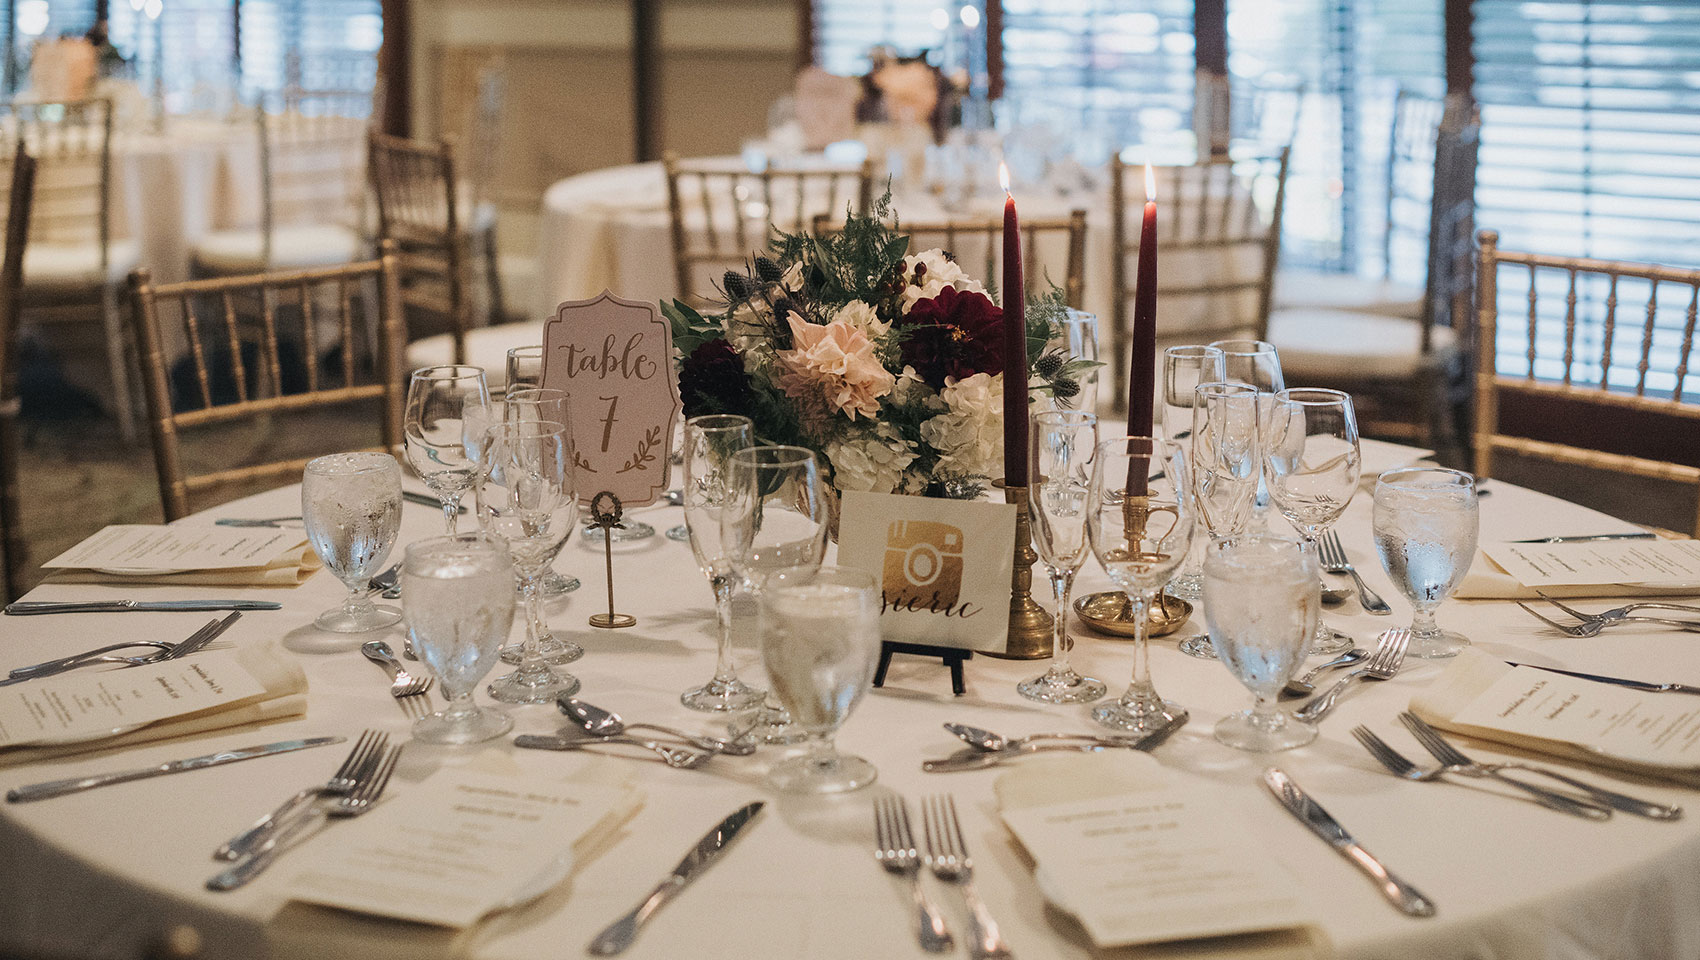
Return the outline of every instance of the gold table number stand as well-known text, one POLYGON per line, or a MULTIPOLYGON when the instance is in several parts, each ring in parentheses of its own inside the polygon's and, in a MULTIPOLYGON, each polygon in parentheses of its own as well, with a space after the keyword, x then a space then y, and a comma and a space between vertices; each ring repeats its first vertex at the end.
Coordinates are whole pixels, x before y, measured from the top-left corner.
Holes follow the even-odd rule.
POLYGON ((635 617, 615 612, 612 557, 613 529, 625 529, 621 519, 624 511, 620 499, 610 491, 601 491, 591 501, 591 522, 603 530, 608 606, 607 612, 595 614, 588 618, 589 625, 596 628, 613 629, 631 627, 637 624, 635 617))

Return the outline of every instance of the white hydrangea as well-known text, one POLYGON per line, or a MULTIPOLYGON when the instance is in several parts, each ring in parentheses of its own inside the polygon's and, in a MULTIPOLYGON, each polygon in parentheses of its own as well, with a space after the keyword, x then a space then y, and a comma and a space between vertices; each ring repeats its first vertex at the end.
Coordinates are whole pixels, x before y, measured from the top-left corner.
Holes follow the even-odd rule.
POLYGON ((941 454, 937 469, 938 474, 966 474, 1001 477, 1003 461, 1003 376, 979 373, 961 381, 947 379, 940 396, 948 408, 947 412, 924 421, 919 428, 922 439, 941 454))
POLYGON ((932 402, 942 409, 943 404, 937 400, 937 395, 919 375, 913 366, 906 365, 897 378, 891 394, 891 401, 895 406, 904 407, 917 402, 932 402))
POLYGON ((871 339, 875 339, 887 333, 891 325, 881 321, 873 307, 861 300, 853 300, 842 307, 834 314, 833 321, 843 323, 866 334, 871 339))
POLYGON ((906 313, 918 300, 934 298, 945 286, 952 286, 959 292, 985 293, 985 288, 966 274, 958 264, 947 258, 943 251, 936 248, 904 257, 904 275, 912 278, 916 265, 924 265, 926 269, 922 276, 920 284, 908 284, 903 291, 903 308, 906 313))
POLYGON ((725 337, 742 358, 746 372, 753 375, 770 360, 774 353, 772 340, 768 333, 772 318, 771 308, 757 299, 741 304, 722 319, 722 326, 725 337))
POLYGON ((834 486, 842 492, 857 491, 888 493, 897 491, 905 478, 905 471, 917 455, 895 426, 878 421, 871 430, 858 431, 847 437, 828 443, 824 449, 834 471, 834 486))
POLYGON ((781 277, 780 284, 787 292, 795 293, 802 290, 804 283, 804 265, 802 261, 797 261, 788 268, 781 277))

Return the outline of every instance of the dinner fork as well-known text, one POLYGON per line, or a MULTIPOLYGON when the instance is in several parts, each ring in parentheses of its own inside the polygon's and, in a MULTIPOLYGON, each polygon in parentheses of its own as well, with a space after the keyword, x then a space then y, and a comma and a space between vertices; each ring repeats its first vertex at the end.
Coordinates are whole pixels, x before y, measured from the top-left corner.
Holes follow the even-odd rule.
POLYGON ((304 816, 270 838, 249 856, 208 880, 206 886, 211 890, 224 891, 239 888, 268 868, 273 861, 310 827, 319 827, 334 819, 355 817, 369 811, 381 796, 393 772, 403 747, 385 748, 375 762, 366 768, 353 790, 324 807, 319 816, 304 816))
POLYGON ((256 849, 302 806, 317 797, 326 795, 339 796, 349 794, 358 783, 360 774, 387 744, 388 734, 368 728, 361 735, 341 765, 322 786, 311 786, 300 791, 241 833, 222 844, 215 852, 214 857, 220 860, 235 860, 256 849))
POLYGON ((1406 711, 1400 714, 1400 719, 1426 749, 1449 770, 1455 768, 1470 775, 1465 768, 1478 769, 1528 790, 1530 786, 1505 776, 1502 770, 1519 770, 1545 776, 1582 791, 1594 801, 1612 808, 1651 819, 1672 820, 1680 818, 1682 812, 1679 807, 1656 804, 1593 785, 1548 768, 1517 762, 1480 763, 1469 758, 1443 738, 1437 730, 1413 713, 1406 711))
POLYGON ((1537 594, 1544 600, 1580 620, 1614 622, 1636 618, 1629 616, 1635 611, 1641 609, 1655 609, 1694 613, 1700 614, 1700 606, 1688 605, 1655 601, 1643 601, 1633 602, 1596 614, 1591 614, 1569 606, 1537 589, 1537 594))
POLYGON ((181 642, 174 644, 152 641, 132 641, 15 669, 10 672, 9 678, 16 680, 41 678, 92 664, 117 663, 133 666, 148 665, 181 658, 200 651, 220 635, 242 615, 238 610, 223 618, 214 618, 181 642), (134 646, 153 646, 162 648, 157 652, 141 656, 127 657, 104 655, 111 651, 134 646))
POLYGON ((926 847, 925 863, 940 880, 953 884, 959 889, 969 912, 971 938, 970 953, 976 960, 1010 957, 1010 951, 1001 938, 997 925, 978 896, 972 883, 972 861, 968 854, 952 794, 926 796, 923 802, 924 831, 926 847))
POLYGON ((1361 679, 1382 680, 1392 679, 1402 666, 1411 636, 1409 628, 1392 628, 1380 634, 1380 642, 1375 652, 1364 666, 1350 672, 1327 691, 1293 713, 1294 718, 1309 723, 1317 723, 1331 711, 1341 695, 1353 682, 1361 679))
POLYGON ((1522 601, 1513 601, 1528 613, 1552 627, 1571 637, 1588 638, 1598 636, 1606 627, 1628 622, 1655 623, 1695 632, 1700 632, 1700 622, 1686 620, 1631 616, 1620 617, 1610 620, 1586 620, 1574 625, 1559 622, 1545 616, 1532 608, 1522 601))
POLYGON ((1391 615, 1391 607, 1377 594, 1367 586, 1347 557, 1337 533, 1329 529, 1318 540, 1320 565, 1324 571, 1334 574, 1350 574, 1358 591, 1361 606, 1366 612, 1376 615, 1391 615))
POLYGON ((920 856, 916 847, 906 800, 898 795, 882 795, 875 798, 876 843, 874 853, 877 862, 889 872, 906 879, 917 914, 917 938, 924 950, 936 953, 950 951, 953 946, 953 940, 938 909, 926 896, 920 881, 920 856))
MULTIPOLYGON (((1399 777, 1416 782, 1442 781, 1448 773, 1470 774, 1444 766, 1431 770, 1423 770, 1364 726, 1358 725, 1352 732, 1355 738, 1390 772, 1399 777)), ((1610 819, 1610 811, 1557 793, 1530 791, 1531 800, 1545 807, 1587 819, 1601 820, 1610 819)), ((1530 785, 1507 780, 1528 791, 1530 785)))
POLYGON ((434 678, 427 674, 413 675, 402 666, 387 643, 382 640, 372 640, 364 642, 360 648, 363 656, 385 668, 392 678, 390 693, 393 698, 400 699, 426 693, 432 685, 434 678))

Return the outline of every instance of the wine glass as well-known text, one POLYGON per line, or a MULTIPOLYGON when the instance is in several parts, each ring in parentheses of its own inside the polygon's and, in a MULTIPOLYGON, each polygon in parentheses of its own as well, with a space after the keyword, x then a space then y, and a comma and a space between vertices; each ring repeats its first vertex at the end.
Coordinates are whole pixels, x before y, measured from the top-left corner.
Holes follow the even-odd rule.
MULTIPOLYGON (((829 519, 817 456, 809 449, 793 446, 761 446, 735 451, 730 458, 726 500, 721 512, 721 541, 733 570, 751 594, 759 597, 769 577, 776 571, 818 567, 824 557, 829 519)), ((782 706, 770 700, 758 712, 753 729, 768 743, 793 743, 804 737, 782 706)), ((747 731, 733 730, 739 736, 747 731)))
POLYGON ((774 764, 767 779, 779 790, 808 793, 836 793, 854 790, 872 783, 878 774, 872 764, 862 758, 837 754, 833 741, 834 734, 869 688, 881 649, 879 586, 873 574, 856 568, 807 566, 769 572, 759 603, 759 648, 775 695, 808 737, 808 752, 774 764))
POLYGON ((483 368, 463 365, 425 367, 413 373, 406 398, 404 448, 408 462, 442 504, 448 535, 456 534, 460 500, 477 478, 477 446, 491 419, 490 398, 483 368))
MULTIPOLYGON (((1361 471, 1358 429, 1351 397, 1342 391, 1319 388, 1289 388, 1274 394, 1270 411, 1263 425, 1264 467, 1272 502, 1298 531, 1311 551, 1317 549, 1317 539, 1338 519, 1356 491, 1361 471)), ((1319 620, 1310 655, 1336 655, 1352 648, 1353 638, 1348 634, 1333 630, 1319 620)))
POLYGON ((506 351, 505 376, 505 390, 509 393, 517 389, 527 387, 541 387, 543 375, 543 345, 527 345, 511 348, 506 351))
POLYGON ((1057 604, 1051 663, 1043 675, 1018 683, 1017 692, 1031 700, 1056 703, 1092 702, 1106 694, 1106 684, 1076 672, 1068 661, 1073 642, 1066 629, 1073 582, 1088 553, 1085 530, 1090 480, 1089 463, 1098 441, 1098 418, 1089 412, 1055 411, 1033 414, 1030 435, 1030 480, 1028 488, 1033 542, 1049 576, 1057 604))
POLYGON ((1248 751, 1271 752, 1304 745, 1315 739, 1318 731, 1312 725, 1290 720, 1277 706, 1274 699, 1300 665, 1320 612, 1320 573, 1315 551, 1306 549, 1299 541, 1268 536, 1249 536, 1213 545, 1205 563, 1204 608, 1212 643, 1229 671, 1256 696, 1252 709, 1224 717, 1214 728, 1215 739, 1229 746, 1248 751))
MULTIPOLYGON (((1240 536, 1250 527, 1262 462, 1259 446, 1260 395, 1255 388, 1243 383, 1202 383, 1195 388, 1191 456, 1193 498, 1206 541, 1201 557, 1209 551, 1210 545, 1240 536)), ((1217 659, 1207 633, 1186 638, 1177 645, 1182 652, 1201 659, 1217 659)))
POLYGON ((328 455, 311 460, 304 469, 302 489, 302 512, 306 536, 322 562, 350 591, 340 606, 319 615, 314 624, 322 630, 345 633, 368 632, 399 622, 403 613, 395 607, 375 605, 366 586, 368 579, 382 569, 396 541, 401 517, 402 494, 400 468, 394 458, 386 453, 360 452, 328 455))
POLYGON ((1454 656, 1471 643, 1464 635, 1438 627, 1433 612, 1456 588, 1472 564, 1478 536, 1479 519, 1475 478, 1470 474, 1443 468, 1410 467, 1387 471, 1379 476, 1374 492, 1373 531, 1383 567, 1414 608, 1408 655, 1430 660, 1454 656))
MULTIPOLYGON (((1196 387, 1199 383, 1223 380, 1225 376, 1224 354, 1218 347, 1204 345, 1182 345, 1165 348, 1163 355, 1162 388, 1160 410, 1162 433, 1181 445, 1184 453, 1190 448, 1196 387)), ((1203 550, 1206 544, 1203 530, 1195 527, 1195 535, 1179 573, 1167 586, 1166 591, 1171 596, 1186 600, 1196 600, 1200 597, 1203 550)))
POLYGON ((407 546, 401 577, 404 601, 415 650, 440 681, 440 689, 449 702, 444 710, 416 720, 411 731, 416 740, 441 744, 478 743, 500 736, 513 728, 512 718, 500 710, 475 706, 472 692, 497 661, 499 647, 511 628, 515 605, 512 564, 505 545, 473 534, 421 540, 407 546))
MULTIPOLYGON (((1210 344, 1224 351, 1224 375, 1218 379, 1251 385, 1264 395, 1263 413, 1267 419, 1273 395, 1286 387, 1277 348, 1272 344, 1262 340, 1235 339, 1217 341, 1210 344)), ((1260 476, 1256 497, 1256 528, 1268 531, 1270 503, 1267 476, 1260 476)))
MULTIPOLYGON (((547 388, 510 386, 501 404, 503 422, 548 421, 570 423, 570 400, 564 391, 547 388)), ((555 665, 570 663, 582 657, 584 651, 577 642, 556 638, 540 618, 529 627, 540 639, 540 652, 546 662, 555 665)), ((563 576, 551 567, 545 571, 539 587, 545 600, 554 599, 579 588, 581 584, 577 578, 563 576)), ((502 662, 514 664, 523 660, 523 641, 505 644, 501 652, 502 662)), ((524 589, 522 580, 515 587, 522 595, 524 589)))
POLYGON ((1095 451, 1088 500, 1088 534, 1093 552, 1109 577, 1130 599, 1130 616, 1135 627, 1133 672, 1129 687, 1119 699, 1099 705, 1091 714, 1102 725, 1143 735, 1165 727, 1174 718, 1187 715, 1183 707, 1159 697, 1148 674, 1148 607, 1179 566, 1192 534, 1194 515, 1188 492, 1186 460, 1173 440, 1128 436, 1101 442, 1095 451))
POLYGON ((541 578, 578 524, 578 506, 574 481, 572 436, 566 422, 532 421, 497 424, 487 430, 483 469, 475 486, 480 522, 485 536, 507 545, 515 571, 523 581, 528 626, 518 669, 491 682, 489 692, 494 699, 511 703, 544 703, 579 690, 579 681, 570 675, 555 673, 541 655, 539 627, 542 623, 541 578))
MULTIPOLYGON (((1095 314, 1067 307, 1061 322, 1061 345, 1072 359, 1080 361, 1097 362, 1099 356, 1098 343, 1099 320, 1095 314)), ((1075 400, 1075 409, 1085 413, 1096 413, 1098 403, 1099 381, 1099 367, 1091 367, 1079 375, 1080 391, 1075 400)))
POLYGON ((735 415, 709 415, 692 418, 685 423, 683 479, 684 508, 692 552, 703 575, 708 578, 714 594, 717 625, 717 660, 714 675, 710 681, 681 695, 684 706, 709 712, 740 710, 760 704, 765 692, 748 686, 736 677, 731 656, 731 599, 735 585, 733 569, 722 540, 721 516, 726 502, 730 459, 736 451, 753 447, 753 423, 749 418, 735 415))

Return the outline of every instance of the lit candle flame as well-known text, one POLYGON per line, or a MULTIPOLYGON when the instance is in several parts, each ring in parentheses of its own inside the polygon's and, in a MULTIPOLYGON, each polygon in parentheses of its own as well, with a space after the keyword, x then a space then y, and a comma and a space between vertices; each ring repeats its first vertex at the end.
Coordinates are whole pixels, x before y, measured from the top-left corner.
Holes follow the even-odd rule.
POLYGON ((1150 163, 1145 163, 1144 173, 1147 201, 1150 202, 1155 202, 1155 183, 1153 171, 1150 163))
POLYGON ((999 170, 999 182, 1006 195, 1010 194, 1010 190, 1011 186, 1009 173, 1006 162, 1000 161, 999 170))

